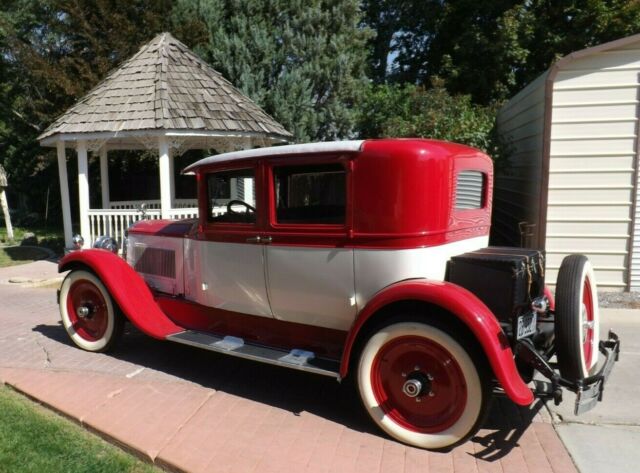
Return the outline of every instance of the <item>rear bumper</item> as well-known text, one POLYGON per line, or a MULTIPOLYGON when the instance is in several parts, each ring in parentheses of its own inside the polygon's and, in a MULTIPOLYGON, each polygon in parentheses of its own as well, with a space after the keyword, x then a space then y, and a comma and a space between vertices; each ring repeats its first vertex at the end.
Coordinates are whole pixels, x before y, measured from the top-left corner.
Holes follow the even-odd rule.
POLYGON ((575 416, 593 409, 598 401, 602 401, 605 384, 619 358, 620 348, 620 341, 618 335, 609 330, 608 339, 599 342, 599 351, 604 356, 604 361, 597 372, 591 376, 577 381, 568 380, 560 376, 545 357, 536 351, 532 343, 526 339, 518 341, 515 348, 516 355, 524 362, 531 366, 548 379, 551 383, 538 383, 536 387, 536 394, 540 397, 552 398, 557 406, 562 400, 562 387, 576 393, 576 399, 574 409, 575 416))
POLYGON ((620 343, 619 337, 613 331, 609 331, 608 340, 599 342, 599 351, 605 356, 605 361, 598 372, 592 376, 576 383, 572 391, 576 392, 576 399, 574 411, 575 415, 581 414, 590 410, 595 406, 597 402, 602 400, 605 383, 613 369, 615 362, 619 361, 620 343))

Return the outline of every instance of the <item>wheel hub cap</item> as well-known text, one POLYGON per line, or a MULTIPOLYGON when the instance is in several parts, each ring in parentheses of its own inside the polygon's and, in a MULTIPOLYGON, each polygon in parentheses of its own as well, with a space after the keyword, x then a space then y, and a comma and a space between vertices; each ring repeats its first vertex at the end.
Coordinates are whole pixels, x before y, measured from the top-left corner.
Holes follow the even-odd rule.
POLYGON ((431 340, 415 336, 403 336, 389 342, 380 349, 372 365, 371 372, 372 390, 381 410, 395 422, 415 432, 428 433, 442 432, 454 424, 462 414, 467 400, 467 388, 461 368, 446 348, 431 340))
POLYGON ((76 309, 76 314, 77 312, 78 317, 85 319, 90 317, 91 313, 91 311, 89 307, 85 305, 86 306, 81 306, 76 309))
POLYGON ((402 390, 404 394, 411 398, 415 398, 421 395, 427 389, 425 389, 428 382, 425 377, 418 374, 412 377, 412 378, 407 380, 403 385, 402 390), (419 379, 424 377, 425 379, 419 379))

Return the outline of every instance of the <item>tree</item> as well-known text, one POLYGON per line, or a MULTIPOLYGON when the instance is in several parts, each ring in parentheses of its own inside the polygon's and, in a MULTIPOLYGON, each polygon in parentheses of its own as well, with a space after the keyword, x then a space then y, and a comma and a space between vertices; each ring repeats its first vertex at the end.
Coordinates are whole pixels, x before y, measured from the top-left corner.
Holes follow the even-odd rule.
POLYGON ((495 0, 489 1, 467 0, 446 1, 438 0, 386 0, 379 2, 365 1, 365 23, 378 33, 369 46, 370 62, 377 66, 374 78, 379 82, 389 81, 403 83, 429 84, 432 77, 442 78, 451 93, 470 94, 474 102, 485 104, 507 99, 545 70, 559 57, 583 48, 640 32, 640 0, 495 0), (391 58, 381 78, 381 58, 391 58))
POLYGON ((518 72, 518 85, 523 86, 532 80, 549 66, 557 58, 578 50, 634 34, 640 33, 640 0, 532 0, 526 10, 526 15, 522 18, 520 30, 521 41, 528 53, 525 61, 518 72))
POLYGON ((366 85, 365 70, 365 42, 369 35, 368 30, 359 27, 361 17, 358 0, 178 0, 174 6, 172 19, 176 36, 192 47, 216 69, 293 133, 296 141, 327 140, 349 137, 353 132, 355 106, 361 89, 366 85))
POLYGON ((411 84, 400 85, 396 84, 389 85, 385 84, 372 86, 361 106, 359 117, 359 128, 363 137, 423 137, 458 142, 481 149, 496 157, 498 150, 493 133, 496 111, 496 107, 486 107, 473 104, 469 95, 452 96, 446 91, 441 81, 434 80, 433 86, 429 88, 411 84))
MULTIPOLYGON (((50 123, 103 78, 109 70, 132 54, 146 41, 165 28, 165 19, 170 6, 170 1, 136 0, 4 0, 0 5, 0 160, 11 174, 12 190, 30 210, 43 211, 45 205, 44 196, 49 185, 57 180, 57 170, 51 151, 40 147, 36 138, 50 123)), ((53 185, 51 202, 58 204, 58 185, 53 185)))

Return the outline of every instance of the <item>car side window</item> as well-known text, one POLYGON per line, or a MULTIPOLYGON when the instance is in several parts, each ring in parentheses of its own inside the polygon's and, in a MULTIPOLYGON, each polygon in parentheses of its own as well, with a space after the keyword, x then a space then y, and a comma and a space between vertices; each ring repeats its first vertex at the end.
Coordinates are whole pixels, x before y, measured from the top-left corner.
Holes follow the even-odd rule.
POLYGON ((255 174, 254 169, 241 169, 243 170, 224 171, 207 174, 208 217, 208 221, 214 223, 256 223, 255 174))
POLYGON ((338 163, 329 164, 273 167, 274 180, 276 213, 276 223, 287 224, 345 224, 346 174, 344 167, 338 163))

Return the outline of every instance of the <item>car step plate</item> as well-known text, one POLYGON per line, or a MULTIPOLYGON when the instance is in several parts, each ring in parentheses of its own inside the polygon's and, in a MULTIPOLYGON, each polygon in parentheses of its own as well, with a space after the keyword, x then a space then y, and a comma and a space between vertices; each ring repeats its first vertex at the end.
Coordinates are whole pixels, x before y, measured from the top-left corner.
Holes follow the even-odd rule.
POLYGON ((313 352, 297 349, 289 351, 253 344, 237 337, 227 336, 223 337, 202 332, 189 330, 168 336, 167 340, 200 348, 243 358, 315 373, 333 377, 339 378, 339 362, 315 357, 313 352))

